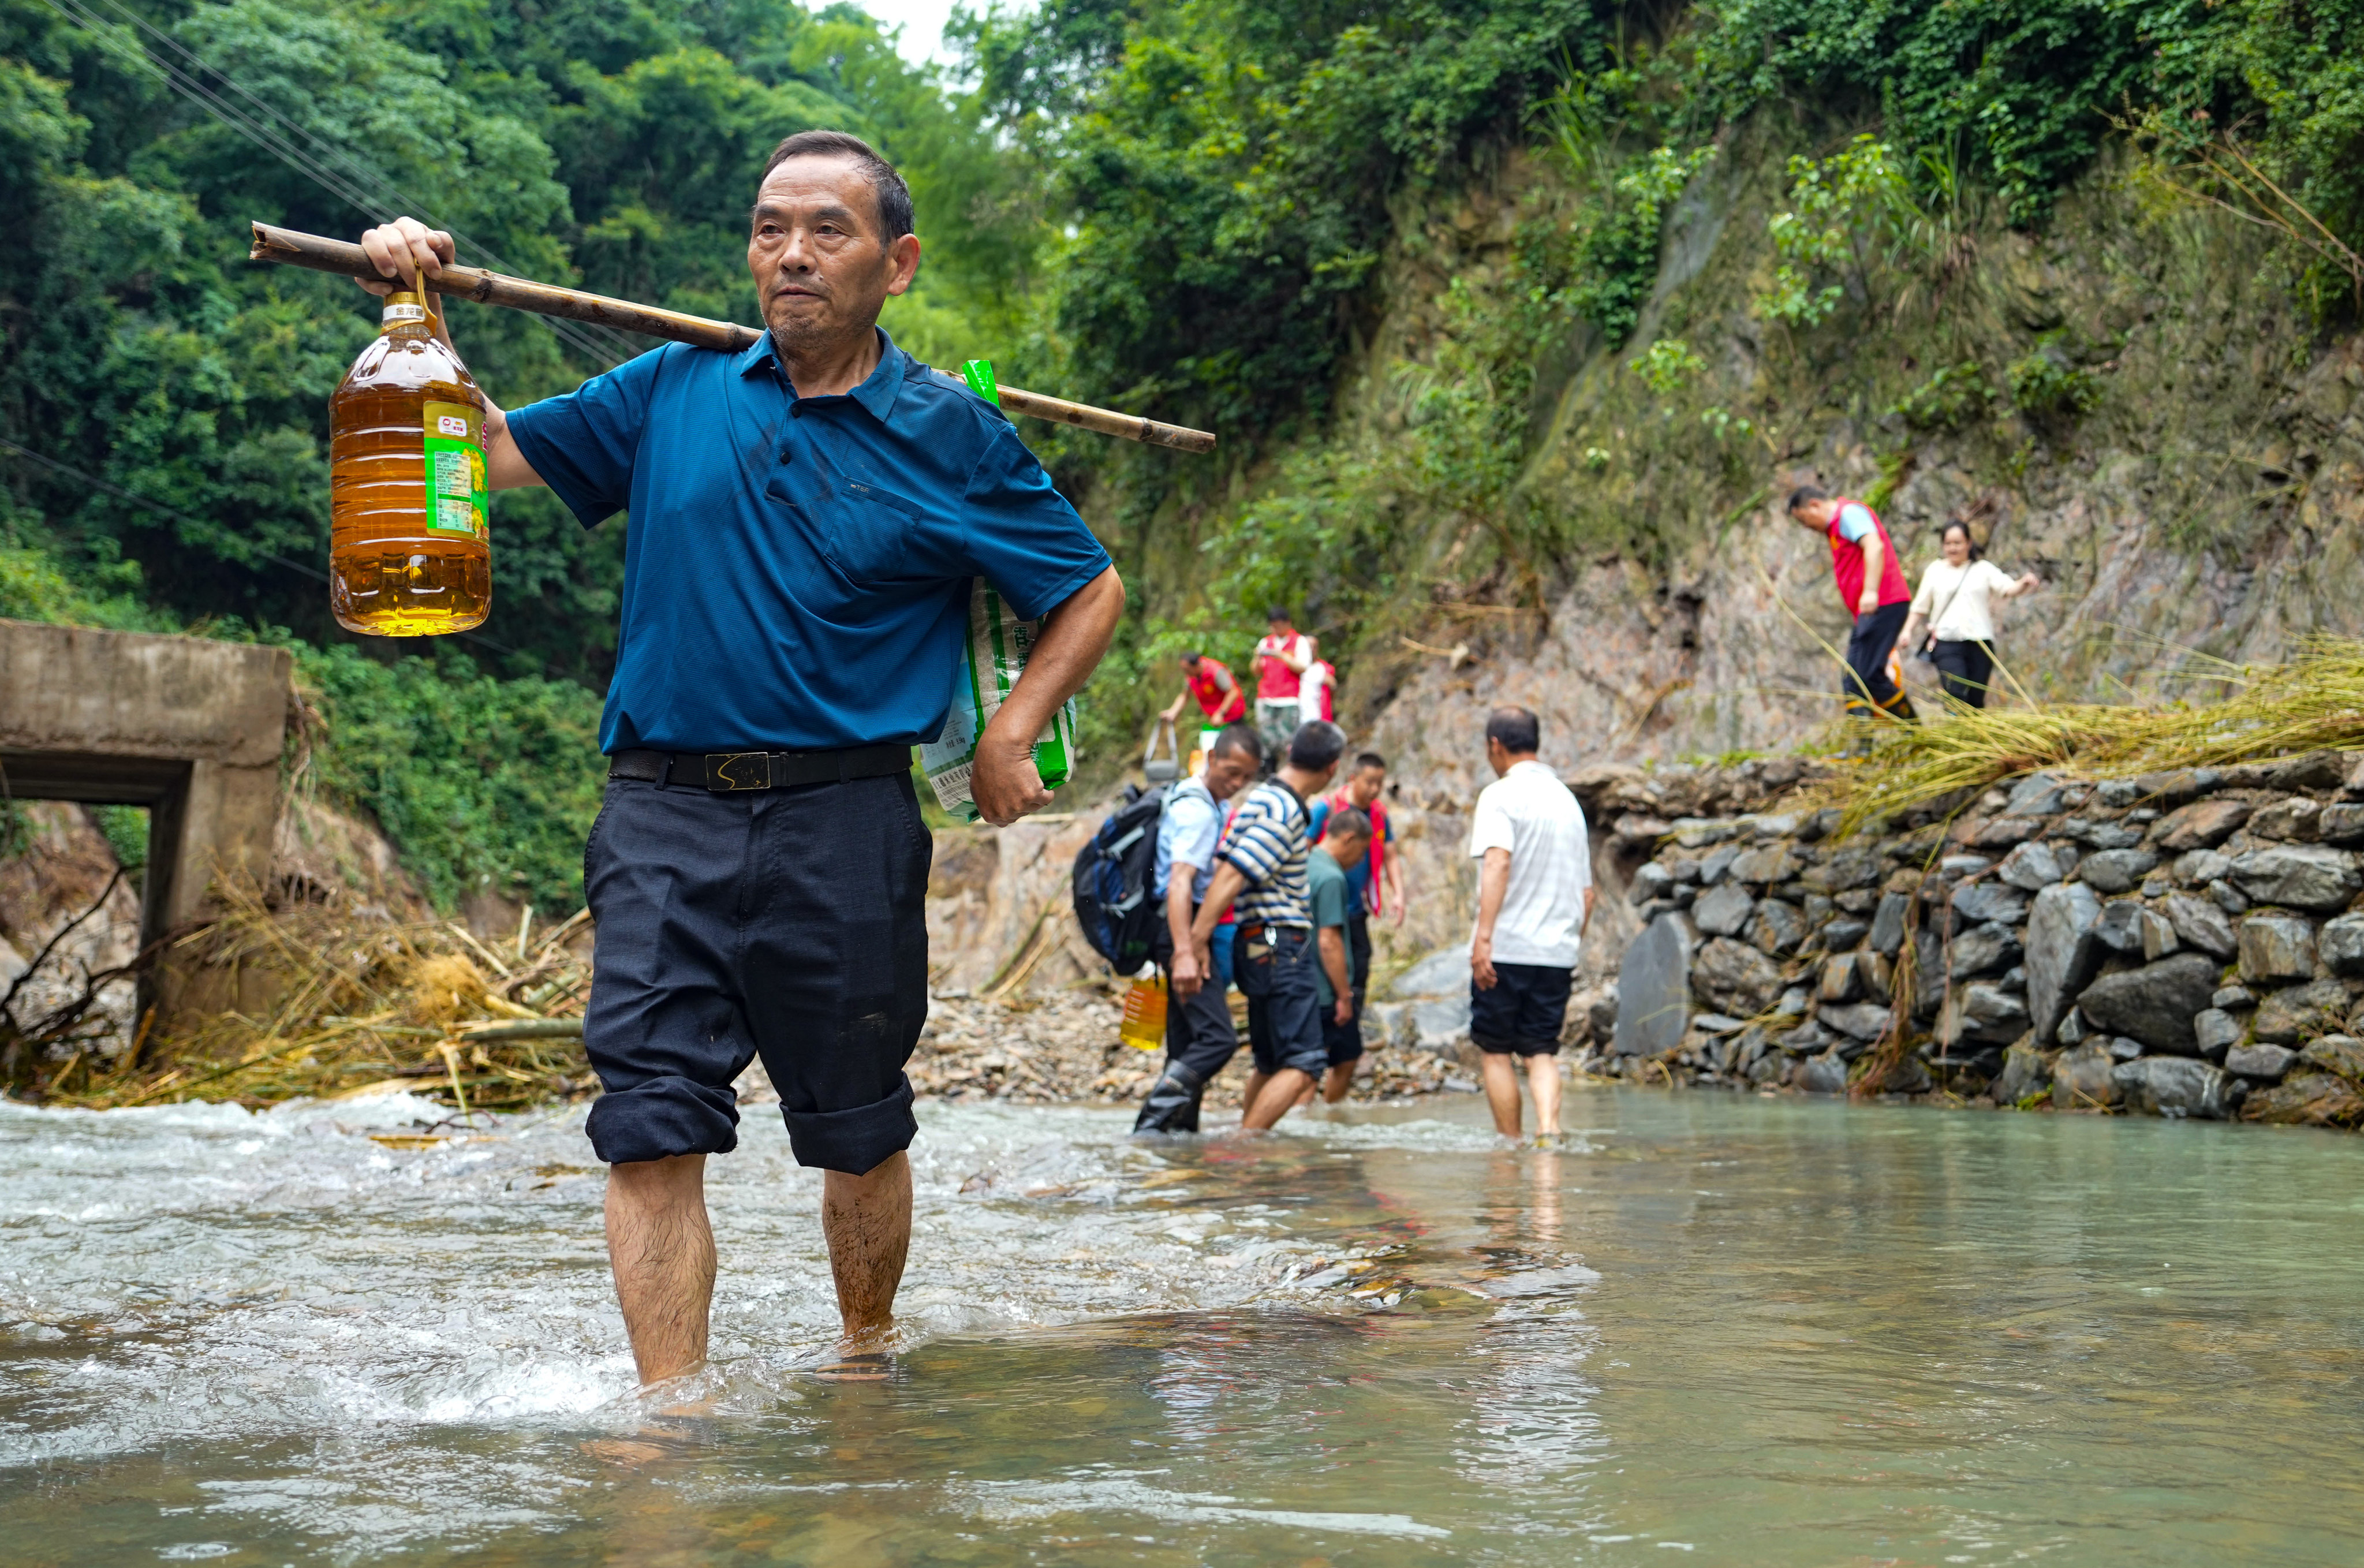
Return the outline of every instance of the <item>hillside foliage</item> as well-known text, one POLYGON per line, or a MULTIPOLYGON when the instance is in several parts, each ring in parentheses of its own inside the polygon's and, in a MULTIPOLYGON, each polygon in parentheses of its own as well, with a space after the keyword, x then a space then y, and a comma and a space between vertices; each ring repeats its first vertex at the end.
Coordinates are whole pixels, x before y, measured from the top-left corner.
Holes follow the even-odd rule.
MULTIPOLYGON (((992 356, 1009 380, 1217 430, 1214 461, 1028 428, 1136 585, 1132 616, 1087 703, 1089 747, 1112 756, 1170 693, 1165 661, 1200 643, 1240 663, 1268 602, 1298 605, 1342 664, 1450 601, 1533 602, 1575 561, 1664 548, 1641 524, 1546 506, 1521 481, 1567 364, 1605 353, 1669 406, 1715 346, 1672 328, 1638 342, 1676 204, 1744 136, 1795 150, 1770 321, 1808 339, 1879 277, 1943 274, 1952 237, 1977 214, 2035 228, 2126 132, 2172 183, 2241 204, 2219 176, 2235 153, 2344 246, 2364 243, 2364 0, 1980 0, 1980 4, 1753 0, 1651 7, 1584 0, 1061 0, 955 14, 956 71, 911 68, 857 7, 719 0, 0 0, 0 183, 16 220, 0 272, 0 614, 286 641, 326 718, 316 783, 379 818, 440 902, 488 884, 552 906, 576 897, 576 848, 597 795, 588 740, 612 651, 622 528, 581 531, 546 495, 504 495, 496 506, 499 607, 483 639, 419 651, 344 638, 325 607, 326 396, 374 321, 349 284, 244 262, 247 219, 343 235, 399 207, 463 233, 463 257, 704 314, 754 318, 741 230, 756 169, 780 135, 838 125, 875 139, 911 176, 926 252, 920 288, 889 309, 889 330, 933 363, 992 356), (1441 282, 1417 350, 1383 358, 1372 346, 1390 289, 1418 276, 1425 226, 1516 162, 1528 171, 1496 266, 1441 282)), ((454 322, 471 368, 507 404, 559 392, 608 362, 526 317, 463 308, 454 322)), ((2092 393, 2064 350, 2045 346, 2005 366, 1947 368, 1898 407, 1917 427, 1959 423, 2009 395, 2070 420, 2092 393)), ((1679 449, 1727 504, 1756 482, 1750 415, 1712 406, 1686 423, 1679 449)), ((2291 251, 2292 283, 2325 324, 2353 319, 2357 292, 2332 249, 2291 251)))

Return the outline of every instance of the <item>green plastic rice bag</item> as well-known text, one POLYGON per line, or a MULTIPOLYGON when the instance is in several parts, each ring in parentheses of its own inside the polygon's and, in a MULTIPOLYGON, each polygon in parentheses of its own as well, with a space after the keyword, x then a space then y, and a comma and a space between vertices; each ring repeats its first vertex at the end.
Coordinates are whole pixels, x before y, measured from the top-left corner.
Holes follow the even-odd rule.
MULTIPOLYGON (((1019 618, 997 592, 980 577, 973 582, 968 629, 943 733, 920 750, 922 768, 942 808, 960 821, 975 821, 978 815, 970 793, 976 741, 1022 673, 1041 623, 1019 618)), ((1072 697, 1060 706, 1034 745, 1034 760, 1043 785, 1054 790, 1071 779, 1077 761, 1076 705, 1072 697)))

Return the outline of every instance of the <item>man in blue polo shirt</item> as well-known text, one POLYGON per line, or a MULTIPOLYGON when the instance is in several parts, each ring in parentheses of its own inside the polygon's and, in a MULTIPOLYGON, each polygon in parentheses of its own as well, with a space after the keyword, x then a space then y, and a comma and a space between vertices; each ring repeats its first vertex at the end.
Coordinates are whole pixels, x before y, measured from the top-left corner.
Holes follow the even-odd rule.
MULTIPOLYGON (((629 513, 619 647, 601 729, 610 782, 585 853, 585 888, 597 935, 585 1047, 605 1086, 585 1129, 611 1173, 606 1212, 611 1263, 641 1377, 649 1384, 694 1371, 705 1359, 716 1256, 702 1192, 705 1157, 736 1146, 735 1077, 759 1054, 777 1091, 797 1159, 826 1169, 822 1218, 845 1334, 837 1375, 877 1375, 909 1239, 912 1092, 903 1070, 927 1014, 924 895, 932 848, 911 787, 909 750, 945 724, 974 578, 988 579, 1021 617, 1048 617, 1024 673, 979 741, 972 788, 980 814, 998 826, 1047 805, 1031 744, 1105 652, 1125 595, 1106 554, 997 409, 900 351, 875 325, 886 298, 908 289, 920 261, 909 191, 892 168, 855 137, 811 130, 780 143, 756 193, 747 256, 769 332, 742 353, 663 346, 565 395, 507 414, 489 406, 483 429, 492 487, 548 484, 586 527, 629 513)), ((381 275, 407 284, 454 258, 450 238, 405 217, 362 236, 381 275)))

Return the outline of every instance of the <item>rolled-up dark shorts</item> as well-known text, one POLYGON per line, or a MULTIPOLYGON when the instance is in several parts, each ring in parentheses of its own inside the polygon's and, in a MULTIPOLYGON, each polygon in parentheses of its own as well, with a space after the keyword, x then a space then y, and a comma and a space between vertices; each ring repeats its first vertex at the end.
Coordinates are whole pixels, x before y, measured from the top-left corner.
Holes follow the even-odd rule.
POLYGON ((592 1107, 586 1129, 600 1160, 620 1164, 735 1148, 738 1117, 732 1082, 758 1054, 776 1091, 797 1162, 860 1175, 909 1146, 917 1130, 905 1066, 927 1017, 927 944, 923 902, 932 850, 908 774, 725 794, 612 778, 585 850, 585 894, 596 926, 595 976, 585 1024, 585 1051, 607 1092, 592 1107))
POLYGON ((1529 1056, 1558 1053, 1560 1035, 1572 986, 1572 970, 1547 966, 1496 962, 1497 984, 1483 991, 1472 984, 1471 1038, 1483 1052, 1529 1056))
POLYGON ((1327 1065, 1313 967, 1315 950, 1310 929, 1264 926, 1252 934, 1244 923, 1235 943, 1234 963, 1241 976, 1241 990, 1249 997, 1249 1040, 1256 1070, 1266 1074, 1292 1068, 1319 1078, 1327 1065))

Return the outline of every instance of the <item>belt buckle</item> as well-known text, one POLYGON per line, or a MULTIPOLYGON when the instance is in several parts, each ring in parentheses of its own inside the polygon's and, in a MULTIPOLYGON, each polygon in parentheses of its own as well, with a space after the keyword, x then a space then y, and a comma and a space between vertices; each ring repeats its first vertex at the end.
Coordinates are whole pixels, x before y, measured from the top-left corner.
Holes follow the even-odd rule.
POLYGON ((710 754, 706 755, 707 786, 710 791, 738 791, 768 789, 770 785, 770 754, 764 751, 710 754))

